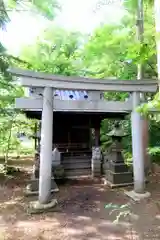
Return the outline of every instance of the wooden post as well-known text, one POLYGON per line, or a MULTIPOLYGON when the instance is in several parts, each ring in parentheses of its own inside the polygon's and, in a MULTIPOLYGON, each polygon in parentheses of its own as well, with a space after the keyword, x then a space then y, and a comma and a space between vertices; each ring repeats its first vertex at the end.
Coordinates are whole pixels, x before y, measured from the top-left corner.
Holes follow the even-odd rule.
POLYGON ((96 127, 95 130, 95 146, 98 147, 100 146, 100 127, 96 127))
POLYGON ((92 148, 92 128, 91 119, 89 119, 89 128, 90 132, 89 139, 89 147, 91 151, 92 148))
POLYGON ((69 128, 67 133, 68 139, 68 144, 67 149, 70 150, 71 144, 71 136, 70 129, 72 128, 69 128))
POLYGON ((43 100, 42 120, 41 133, 41 140, 40 161, 40 168, 39 189, 39 202, 42 204, 46 204, 48 203, 50 199, 51 187, 51 178, 52 158, 52 147, 53 127, 53 92, 52 88, 48 87, 44 87, 43 100))
POLYGON ((96 121, 94 124, 94 137, 95 137, 94 141, 94 145, 95 147, 99 147, 100 145, 100 121, 96 121))
POLYGON ((40 147, 41 143, 40 145, 41 141, 41 121, 39 121, 38 128, 38 152, 40 152, 40 147))
POLYGON ((35 150, 37 150, 37 121, 35 124, 34 132, 35 138, 34 137, 35 142, 34 140, 35 147, 35 150))
POLYGON ((94 132, 95 133, 94 146, 92 148, 92 156, 91 163, 92 173, 92 177, 99 177, 101 174, 101 156, 100 139, 100 123, 96 123, 95 125, 94 132))
POLYGON ((140 102, 140 93, 134 91, 132 100, 133 102, 133 110, 131 114, 132 130, 132 148, 133 162, 134 182, 134 191, 137 193, 144 193, 145 186, 144 169, 144 161, 143 146, 143 142, 142 135, 143 137, 143 132, 142 123, 143 125, 142 119, 140 113, 138 113, 136 109, 139 106, 140 102))

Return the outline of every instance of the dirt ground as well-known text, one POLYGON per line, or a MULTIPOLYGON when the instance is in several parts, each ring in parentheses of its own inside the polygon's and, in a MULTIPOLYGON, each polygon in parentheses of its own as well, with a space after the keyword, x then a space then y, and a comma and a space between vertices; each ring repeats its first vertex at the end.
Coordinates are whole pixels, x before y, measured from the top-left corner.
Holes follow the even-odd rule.
MULTIPOLYGON (((35 197, 24 197, 23 193, 23 189, 25 186, 25 180, 29 178, 28 173, 23 173, 22 175, 16 178, 8 180, 0 179, 0 240, 17 240, 21 239, 26 240, 93 240, 127 240, 131 239, 138 240, 159 240, 160 238, 160 190, 159 186, 160 174, 156 174, 150 177, 150 182, 147 186, 147 190, 151 192, 151 197, 148 199, 140 203, 134 203, 129 198, 124 195, 124 189, 116 189, 112 190, 104 186, 98 181, 93 182, 90 180, 66 183, 65 185, 59 186, 60 192, 52 196, 57 198, 59 205, 59 211, 36 215, 29 215, 27 212, 27 208, 29 201, 38 199, 35 197), (121 210, 129 212, 131 216, 122 216, 119 222, 113 222, 120 211, 118 210, 112 213, 110 208, 105 209, 105 205, 111 203, 118 205, 119 207, 125 204, 129 204, 130 206, 121 210)), ((24 169, 28 172, 31 169, 24 169)))

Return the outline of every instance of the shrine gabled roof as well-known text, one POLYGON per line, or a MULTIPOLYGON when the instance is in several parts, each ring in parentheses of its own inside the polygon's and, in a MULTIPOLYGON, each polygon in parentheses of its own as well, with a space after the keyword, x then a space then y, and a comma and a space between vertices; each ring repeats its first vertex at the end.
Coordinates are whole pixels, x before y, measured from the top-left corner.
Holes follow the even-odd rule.
POLYGON ((56 90, 54 94, 54 96, 59 98, 61 100, 81 100, 88 99, 88 95, 87 91, 79 91, 69 90, 71 91, 67 90, 56 90))

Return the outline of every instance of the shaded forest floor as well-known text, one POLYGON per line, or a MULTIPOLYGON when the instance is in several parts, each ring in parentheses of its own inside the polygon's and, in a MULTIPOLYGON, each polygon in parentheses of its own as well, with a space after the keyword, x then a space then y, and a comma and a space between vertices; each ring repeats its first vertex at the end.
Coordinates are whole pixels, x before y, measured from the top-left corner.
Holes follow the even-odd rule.
POLYGON ((124 195, 124 189, 115 189, 113 190, 104 186, 99 182, 93 182, 90 180, 68 183, 60 187, 60 192, 55 195, 59 203, 59 212, 55 212, 36 215, 31 215, 27 214, 27 206, 30 201, 36 199, 36 197, 24 197, 23 193, 23 189, 25 186, 25 182, 30 176, 31 167, 22 167, 23 171, 20 175, 13 179, 0 179, 0 240, 16 240, 14 239, 33 240, 85 240, 127 240, 131 239, 138 240, 140 239, 145 240, 156 240, 160 239, 160 188, 158 183, 160 183, 160 174, 155 174, 150 177, 150 182, 147 186, 147 190, 151 192, 151 197, 148 199, 140 203, 134 203, 129 198, 124 195), (128 217, 122 217, 118 224, 114 222, 119 211, 117 211, 110 215, 112 209, 105 209, 105 205, 111 203, 116 204, 120 206, 129 203, 130 205, 129 210, 132 216, 128 217))

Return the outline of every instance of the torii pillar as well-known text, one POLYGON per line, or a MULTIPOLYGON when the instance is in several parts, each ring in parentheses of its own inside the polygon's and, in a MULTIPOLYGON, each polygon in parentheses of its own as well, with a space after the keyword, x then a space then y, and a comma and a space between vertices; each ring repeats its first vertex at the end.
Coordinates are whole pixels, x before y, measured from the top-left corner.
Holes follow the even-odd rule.
POLYGON ((39 185, 39 201, 41 204, 45 204, 49 202, 50 195, 51 191, 51 187, 52 163, 52 148, 53 128, 53 89, 48 87, 44 87, 43 98, 43 104, 42 115, 41 136, 41 141, 40 160, 40 164, 39 185))
POLYGON ((44 88, 43 97, 43 104, 42 115, 41 136, 41 140, 40 159, 40 163, 39 184, 39 191, 38 202, 34 202, 31 206, 32 212, 41 212, 41 211, 53 208, 57 203, 56 199, 51 200, 51 186, 52 166, 52 147, 53 127, 53 89, 50 87, 46 87, 44 88))
POLYGON ((143 132, 142 119, 140 113, 136 111, 138 110, 136 109, 140 104, 140 93, 136 92, 134 92, 132 98, 133 106, 133 110, 131 114, 132 134, 132 150, 133 160, 134 180, 134 191, 137 193, 144 193, 145 189, 144 167, 144 163, 143 144, 143 132))
POLYGON ((141 115, 138 111, 137 113, 137 107, 140 106, 140 93, 138 92, 133 92, 132 95, 132 103, 133 103, 132 107, 133 109, 131 114, 132 134, 132 147, 133 165, 134 185, 134 190, 132 191, 126 192, 126 196, 127 195, 133 199, 133 200, 138 201, 142 199, 150 196, 150 193, 145 191, 145 176, 144 161, 143 142, 143 123, 141 115))

